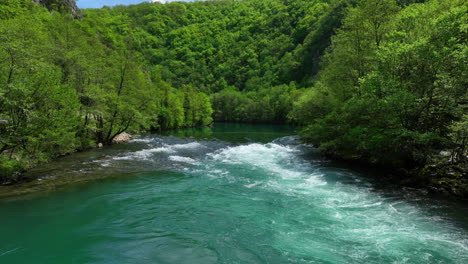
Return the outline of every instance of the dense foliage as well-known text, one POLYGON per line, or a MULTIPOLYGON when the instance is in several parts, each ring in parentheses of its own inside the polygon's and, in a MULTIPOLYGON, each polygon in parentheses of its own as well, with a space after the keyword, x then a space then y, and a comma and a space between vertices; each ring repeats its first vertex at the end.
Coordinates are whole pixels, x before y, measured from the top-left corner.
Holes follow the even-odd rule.
POLYGON ((297 96, 296 87, 310 84, 310 79, 318 70, 319 58, 327 46, 334 29, 339 25, 342 11, 345 1, 311 0, 250 0, 246 1, 204 1, 192 3, 151 4, 147 3, 131 6, 86 10, 84 22, 98 29, 106 44, 114 46, 119 44, 122 36, 131 39, 133 44, 131 48, 141 53, 148 65, 157 65, 161 78, 177 88, 189 85, 196 87, 201 91, 212 95, 216 121, 285 122, 292 107, 292 103, 297 96))
POLYGON ((84 21, 76 20, 66 13, 51 12, 31 1, 9 0, 0 2, 0 181, 7 182, 14 180, 14 173, 61 155, 99 143, 110 144, 117 135, 126 131, 154 130, 210 124, 212 111, 209 97, 191 85, 185 85, 177 90, 162 79, 160 71, 155 67, 145 64, 141 54, 136 50, 129 48, 133 44, 133 40, 120 34, 111 46, 97 30, 84 21))
POLYGON ((468 139, 467 12, 468 4, 462 0, 225 0, 162 4, 154 3, 83 10, 83 19, 72 19, 82 15, 67 1, 41 1, 48 9, 35 5, 29 0, 7 0, 0 2, 0 133, 0 162, 3 175, 65 153, 101 142, 108 145, 120 133, 131 130, 154 130, 202 125, 215 121, 294 123, 304 126, 303 138, 332 156, 398 169, 397 175, 419 175, 424 184, 446 187, 454 192, 467 192, 467 149, 468 139))
POLYGON ((468 3, 462 0, 437 0, 403 7, 391 0, 367 0, 347 9, 343 24, 334 37, 330 48, 323 60, 323 67, 314 85, 296 102, 291 116, 300 122, 308 125, 304 133, 306 139, 330 154, 342 158, 362 161, 392 168, 403 168, 426 179, 433 185, 445 185, 453 192, 467 192, 467 155, 468 71, 467 22, 468 3))

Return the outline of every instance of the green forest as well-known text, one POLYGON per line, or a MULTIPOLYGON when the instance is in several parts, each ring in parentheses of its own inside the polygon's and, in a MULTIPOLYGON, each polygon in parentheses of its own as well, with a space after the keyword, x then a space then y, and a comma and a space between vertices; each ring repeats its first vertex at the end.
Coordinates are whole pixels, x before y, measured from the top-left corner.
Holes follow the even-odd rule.
POLYGON ((390 172, 404 185, 421 186, 456 195, 468 195, 468 2, 461 0, 232 0, 161 3, 143 3, 137 5, 78 10, 74 1, 54 0, 1 0, 0 9, 0 183, 11 184, 22 180, 22 172, 39 164, 69 153, 102 144, 110 145, 118 134, 202 126, 217 122, 288 123, 300 127, 303 140, 319 149, 329 157, 378 167, 390 172))

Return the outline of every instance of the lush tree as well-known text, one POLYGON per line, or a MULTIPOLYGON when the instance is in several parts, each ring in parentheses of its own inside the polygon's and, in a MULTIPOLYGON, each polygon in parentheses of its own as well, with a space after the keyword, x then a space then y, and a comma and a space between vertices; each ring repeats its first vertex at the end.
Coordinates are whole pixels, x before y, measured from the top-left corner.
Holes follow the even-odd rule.
MULTIPOLYGON (((380 165, 406 169, 430 177, 449 177, 446 171, 435 173, 421 172, 421 168, 429 168, 440 161, 439 153, 450 152, 451 160, 466 164, 465 133, 466 105, 468 93, 466 77, 467 63, 466 11, 468 7, 464 1, 442 0, 410 5, 400 10, 392 1, 380 1, 366 0, 348 9, 341 28, 337 32, 330 49, 324 59, 323 68, 314 86, 297 101, 291 115, 296 120, 308 125, 304 132, 305 138, 331 155, 347 159, 359 160, 380 165)), ((464 181, 462 176, 456 182, 464 181)))

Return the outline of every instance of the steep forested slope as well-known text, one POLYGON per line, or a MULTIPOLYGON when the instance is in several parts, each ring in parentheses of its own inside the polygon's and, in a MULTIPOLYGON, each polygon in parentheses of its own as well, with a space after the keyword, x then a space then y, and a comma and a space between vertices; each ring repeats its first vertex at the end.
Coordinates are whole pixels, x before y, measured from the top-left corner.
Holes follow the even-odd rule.
POLYGON ((185 85, 191 85, 206 93, 213 94, 214 119, 221 121, 285 122, 292 107, 292 102, 298 95, 297 88, 309 85, 311 79, 318 70, 320 56, 328 45, 335 28, 339 25, 346 1, 312 0, 252 0, 248 1, 213 1, 190 3, 152 4, 145 3, 134 6, 86 10, 84 22, 97 26, 108 43, 115 42, 116 37, 125 36, 133 41, 132 48, 139 51, 148 65, 156 65, 163 79, 179 88, 185 85))
POLYGON ((367 0, 347 9, 343 24, 334 37, 330 48, 322 62, 322 68, 314 85, 296 102, 291 116, 308 127, 304 132, 305 138, 333 156, 353 160, 363 161, 392 169, 399 168, 395 175, 417 175, 418 184, 445 188, 448 192, 467 193, 468 94, 467 1, 440 0, 400 7, 393 1, 367 0))

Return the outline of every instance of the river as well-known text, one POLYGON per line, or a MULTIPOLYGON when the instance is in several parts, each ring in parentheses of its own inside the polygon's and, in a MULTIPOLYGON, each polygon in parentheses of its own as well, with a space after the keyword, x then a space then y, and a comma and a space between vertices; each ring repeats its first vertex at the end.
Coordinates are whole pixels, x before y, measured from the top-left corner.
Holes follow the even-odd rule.
POLYGON ((84 178, 94 180, 46 191, 0 200, 0 263, 10 264, 35 263, 110 263, 347 263, 468 263, 468 219, 466 206, 447 201, 428 198, 416 190, 388 188, 377 181, 378 173, 347 167, 325 159, 313 148, 300 144, 292 128, 283 126, 217 124, 212 128, 189 129, 176 131, 163 135, 140 135, 128 143, 107 148, 79 153, 57 160, 32 172, 43 178, 39 181, 84 178))

